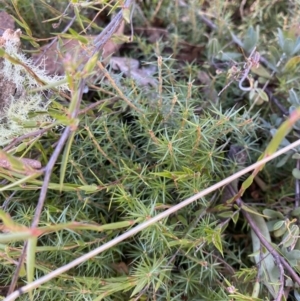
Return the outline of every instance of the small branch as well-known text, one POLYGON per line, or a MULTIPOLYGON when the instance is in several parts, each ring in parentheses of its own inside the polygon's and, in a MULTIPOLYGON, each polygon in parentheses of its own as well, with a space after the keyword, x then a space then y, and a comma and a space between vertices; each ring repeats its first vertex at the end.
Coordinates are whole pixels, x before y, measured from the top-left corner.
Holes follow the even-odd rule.
MULTIPOLYGON (((101 50, 108 41, 117 30, 123 21, 124 22, 122 8, 111 21, 99 35, 94 38, 94 45, 95 49, 93 53, 92 52, 92 56, 101 50)), ((130 8, 131 6, 134 2, 134 0, 126 0, 123 6, 123 8, 130 8)))
MULTIPOLYGON (((187 237, 195 228, 200 220, 201 219, 207 214, 207 212, 212 206, 216 199, 217 195, 216 192, 212 197, 208 204, 207 204, 205 209, 192 221, 191 225, 188 230, 183 236, 181 239, 183 239, 187 237)), ((181 250, 180 246, 168 262, 167 265, 168 266, 172 263, 178 254, 181 250)))
MULTIPOLYGON (((71 262, 30 283, 9 295, 2 301, 12 301, 14 300, 24 293, 31 291, 46 282, 56 277, 80 264, 97 255, 105 251, 132 236, 163 219, 183 208, 197 200, 222 187, 231 183, 245 174, 281 155, 294 148, 300 145, 300 139, 283 148, 246 168, 202 191, 185 200, 148 220, 137 226, 129 230, 117 237, 95 249, 85 254, 71 262)), ((283 258, 279 260, 290 274, 294 276, 297 281, 296 282, 300 284, 300 280, 295 272, 290 267, 286 261, 283 258)), ((273 249, 267 242, 267 246, 273 251, 273 249)), ((262 244, 264 240, 264 237, 262 237, 262 244)), ((259 232, 257 236, 261 236, 259 232)), ((247 212, 243 212, 247 215, 247 212)))
POLYGON ((214 24, 211 20, 207 18, 203 15, 201 13, 200 17, 205 24, 209 27, 214 30, 217 30, 218 29, 217 25, 214 24))
MULTIPOLYGON (((58 144, 53 153, 45 169, 45 175, 38 202, 33 221, 31 227, 34 228, 38 226, 39 218, 42 211, 44 205, 44 201, 46 196, 51 175, 54 165, 64 145, 69 136, 70 131, 70 127, 67 127, 61 137, 58 144)), ((19 275, 22 266, 25 260, 28 242, 25 242, 22 253, 19 259, 19 261, 14 274, 8 291, 8 295, 12 293, 15 288, 19 275)))
POLYGON ((284 270, 283 266, 280 261, 276 261, 278 267, 280 272, 280 280, 279 278, 280 285, 277 297, 276 298, 274 301, 278 301, 285 300, 282 298, 284 294, 284 270))
POLYGON ((0 208, 1 208, 5 211, 6 210, 9 203, 14 195, 15 195, 16 191, 17 190, 13 191, 13 193, 8 197, 6 199, 0 208))
POLYGON ((105 103, 106 102, 113 102, 121 98, 117 96, 115 96, 110 98, 100 100, 94 103, 93 103, 81 110, 80 110, 78 115, 80 115, 84 114, 90 110, 94 108, 95 108, 101 104, 105 103))
MULTIPOLYGON (((47 128, 40 129, 36 131, 25 134, 15 139, 7 146, 2 150, 7 151, 9 150, 15 145, 19 143, 24 141, 26 139, 31 137, 35 137, 40 136, 49 130, 49 127, 45 127, 47 128)), ((52 128, 52 125, 51 126, 52 128)))
MULTIPOLYGON (((276 262, 282 264, 282 265, 288 272, 295 282, 299 285, 300 285, 300 279, 296 272, 294 271, 290 265, 271 245, 261 233, 257 226, 251 217, 251 216, 246 210, 242 209, 243 204, 244 205, 243 201, 239 198, 236 201, 236 203, 241 209, 245 218, 248 222, 251 228, 259 239, 260 241, 265 247, 273 257, 276 262)), ((282 274, 281 272, 280 275, 282 274)))
MULTIPOLYGON (((38 202, 33 221, 31 227, 35 229, 38 225, 41 213, 42 212, 49 184, 52 171, 55 164, 59 155, 62 150, 65 143, 69 137, 69 135, 72 130, 71 126, 68 126, 64 131, 45 169, 45 175, 38 202)), ((92 56, 96 53, 102 50, 102 49, 106 43, 112 36, 118 28, 123 20, 122 9, 114 18, 113 18, 109 24, 95 40, 95 48, 92 56)), ((27 248, 28 243, 26 241, 21 255, 11 283, 8 291, 8 295, 13 295, 12 292, 15 288, 19 275, 22 266, 24 262, 26 256, 27 248)), ((85 79, 81 79, 79 83, 78 94, 77 98, 76 107, 71 114, 71 118, 76 118, 78 114, 83 92, 85 85, 85 79)), ((126 0, 124 6, 125 7, 130 7, 134 0, 126 0)), ((68 25, 71 26, 73 18, 68 25)))
MULTIPOLYGON (((244 216, 248 222, 252 230, 256 235, 259 239, 261 244, 265 246, 269 252, 273 257, 273 258, 276 263, 279 270, 280 277, 279 281, 280 285, 276 298, 274 301, 281 301, 281 299, 284 293, 284 270, 282 260, 285 260, 278 253, 270 244, 263 234, 262 233, 257 223, 246 210, 242 209, 244 202, 240 199, 242 198, 238 198, 236 201, 237 204, 240 208, 244 216)), ((237 194, 237 191, 231 184, 227 186, 227 187, 232 197, 237 194)), ((295 281, 299 280, 300 282, 300 279, 296 273, 292 270, 292 274, 297 276, 295 280, 294 278, 295 281)), ((291 269, 290 265, 287 263, 288 266, 287 271, 291 269)))
MULTIPOLYGON (((295 208, 299 207, 300 199, 300 180, 297 178, 295 181, 295 208)), ((296 163, 296 167, 299 171, 300 169, 300 160, 298 159, 297 159, 296 163)))
MULTIPOLYGON (((44 56, 48 49, 58 40, 58 36, 57 36, 43 49, 43 54, 42 52, 36 60, 35 63, 37 65, 41 60, 44 56)), ((61 33, 66 33, 68 30, 72 25, 76 19, 76 15, 74 15, 67 25, 63 30, 61 33)), ((65 10, 62 14, 62 16, 64 16, 69 8, 71 4, 71 1, 67 6, 65 10)))
POLYGON ((266 88, 265 91, 268 95, 269 99, 275 104, 282 113, 283 114, 286 116, 290 115, 289 114, 289 112, 280 102, 273 94, 269 88, 266 88))

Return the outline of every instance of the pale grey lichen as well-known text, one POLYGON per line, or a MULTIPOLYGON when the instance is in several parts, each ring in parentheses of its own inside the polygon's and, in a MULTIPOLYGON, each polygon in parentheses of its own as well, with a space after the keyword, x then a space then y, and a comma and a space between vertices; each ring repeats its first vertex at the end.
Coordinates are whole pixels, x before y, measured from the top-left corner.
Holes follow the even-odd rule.
POLYGON ((5 50, 6 54, 20 62, 24 65, 14 63, 12 60, 1 57, 0 60, 0 145, 4 145, 8 143, 13 139, 27 133, 34 131, 46 122, 51 122, 51 118, 47 113, 49 102, 46 98, 44 92, 32 92, 32 90, 41 86, 35 77, 27 70, 31 70, 35 74, 37 78, 46 84, 51 84, 58 89, 68 90, 67 84, 59 85, 57 83, 65 78, 62 76, 51 76, 47 75, 42 63, 38 66, 34 65, 33 60, 27 57, 20 49, 20 40, 21 30, 14 31, 8 28, 0 39, 0 47, 5 50), (29 123, 31 126, 27 127, 29 123))

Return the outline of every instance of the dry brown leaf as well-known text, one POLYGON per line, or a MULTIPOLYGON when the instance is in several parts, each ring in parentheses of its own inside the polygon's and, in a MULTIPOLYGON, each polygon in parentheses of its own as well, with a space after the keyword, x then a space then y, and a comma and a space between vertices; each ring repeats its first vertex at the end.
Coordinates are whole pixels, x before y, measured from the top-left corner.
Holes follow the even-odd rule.
POLYGON ((199 71, 197 75, 198 78, 203 86, 202 91, 206 99, 211 101, 216 104, 218 101, 218 94, 216 90, 214 89, 214 85, 213 81, 206 72, 202 71, 199 71))
POLYGON ((178 60, 188 62, 193 62, 198 61, 202 54, 205 48, 204 46, 200 45, 195 45, 184 41, 180 41, 178 44, 178 47, 179 49, 175 57, 178 60))
POLYGON ((137 33, 139 35, 143 36, 145 35, 150 43, 154 43, 158 41, 167 37, 168 33, 169 32, 165 29, 156 27, 137 27, 139 28, 135 28, 135 33, 137 33))
MULTIPOLYGON (((36 169, 41 169, 42 167, 41 162, 37 160, 26 158, 22 158, 14 157, 15 159, 20 161, 20 167, 21 165, 24 169, 25 170, 30 171, 31 168, 36 169)), ((1 158, 0 161, 0 166, 6 169, 13 170, 15 169, 13 169, 9 160, 4 158, 1 158)))
MULTIPOLYGON (((92 46, 93 39, 97 36, 84 36, 89 40, 90 46, 83 45, 78 41, 74 39, 62 39, 62 45, 58 42, 56 42, 50 47, 46 45, 42 47, 40 53, 32 55, 33 60, 37 61, 41 54, 44 58, 44 65, 48 75, 63 75, 64 73, 63 59, 68 55, 68 56, 73 58, 77 63, 81 64, 85 64, 90 57, 90 53, 93 51, 92 46), (91 51, 87 50, 91 47, 91 51)), ((102 57, 105 61, 106 64, 109 60, 109 57, 119 49, 121 45, 114 42, 110 39, 103 47, 102 57)), ((116 35, 122 35, 124 30, 124 21, 123 21, 115 34, 116 35)))
POLYGON ((138 85, 143 86, 150 85, 155 87, 157 84, 156 80, 152 75, 156 70, 152 67, 151 66, 147 67, 144 67, 140 68, 140 64, 138 60, 132 58, 120 57, 111 57, 110 62, 111 67, 113 70, 120 71, 126 76, 131 78, 135 80, 138 85))
POLYGON ((112 263, 112 266, 114 270, 120 274, 124 274, 127 275, 129 274, 129 271, 128 267, 125 262, 119 262, 117 263, 112 263))
POLYGON ((15 27, 15 23, 13 17, 8 14, 4 11, 0 11, 0 35, 2 35, 6 29, 14 29, 15 27))

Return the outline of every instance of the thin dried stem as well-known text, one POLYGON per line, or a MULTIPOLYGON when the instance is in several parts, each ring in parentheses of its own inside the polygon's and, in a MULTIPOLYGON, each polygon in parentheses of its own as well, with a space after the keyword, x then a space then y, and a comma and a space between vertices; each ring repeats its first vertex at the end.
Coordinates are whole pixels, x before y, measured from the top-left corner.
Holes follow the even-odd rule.
MULTIPOLYGON (((58 144, 55 149, 45 169, 45 175, 38 202, 33 221, 31 227, 34 228, 38 226, 39 220, 44 204, 52 171, 55 164, 59 155, 71 132, 71 126, 68 126, 65 130, 60 139, 58 144)), ((122 9, 112 20, 109 24, 95 40, 95 45, 94 54, 102 50, 102 49, 106 43, 112 36, 119 27, 123 20, 122 9)), ((27 244, 26 242, 24 245, 23 251, 20 257, 19 262, 11 282, 10 287, 8 291, 8 295, 12 293, 15 288, 19 275, 22 266, 26 256, 27 244)), ((83 92, 85 85, 85 79, 81 79, 79 85, 78 97, 75 110, 71 113, 71 118, 76 118, 78 114, 83 92)), ((125 7, 130 7, 134 0, 126 0, 124 6, 125 7)), ((70 22, 69 25, 73 23, 70 22)))
MULTIPOLYGON (((36 60, 35 63, 36 65, 41 61, 48 49, 50 49, 53 44, 58 40, 58 36, 57 36, 43 49, 43 54, 42 52, 36 60)), ((66 33, 73 24, 76 19, 76 15, 75 14, 66 26, 62 31, 61 34, 66 33)), ((62 16, 64 16, 69 8, 71 4, 72 3, 69 3, 66 8, 64 12, 63 11, 62 16)))
POLYGON ((251 217, 251 216, 252 215, 241 207, 245 206, 243 202, 239 197, 236 201, 236 204, 240 207, 242 212, 244 216, 248 222, 251 228, 257 236, 258 237, 260 241, 270 253, 273 257, 275 261, 281 264, 288 272, 294 281, 299 285, 300 285, 300 278, 287 261, 275 250, 262 234, 256 224, 251 217))
MULTIPOLYGON (((107 250, 128 238, 136 234, 150 226, 183 208, 197 200, 222 187, 231 183, 245 174, 257 168, 290 150, 300 145, 300 139, 281 149, 267 157, 259 161, 212 186, 200 192, 176 205, 124 233, 90 252, 63 266, 55 270, 31 283, 30 283, 14 292, 5 298, 4 301, 12 301, 19 297, 22 294, 31 291, 46 282, 56 277, 95 256, 107 250)), ((296 282, 300 285, 300 280, 298 276, 289 265, 282 257, 279 257, 280 261, 296 282)), ((258 230, 257 236, 262 238, 262 242, 271 254, 276 256, 278 254, 262 236, 258 230)), ((250 217, 250 224, 251 228, 253 223, 250 217)), ((248 213, 244 211, 247 217, 248 213)), ((255 224, 253 229, 256 229, 255 224)))

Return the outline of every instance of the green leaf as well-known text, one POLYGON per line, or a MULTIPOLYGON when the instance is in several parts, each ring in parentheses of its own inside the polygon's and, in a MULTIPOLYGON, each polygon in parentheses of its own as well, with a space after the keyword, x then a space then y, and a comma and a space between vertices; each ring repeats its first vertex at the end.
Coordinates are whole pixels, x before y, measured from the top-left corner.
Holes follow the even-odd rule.
MULTIPOLYGON (((288 139, 284 138, 283 138, 280 143, 280 145, 284 147, 289 145, 291 144, 288 139)), ((277 132, 277 130, 273 128, 272 128, 270 131, 270 132, 273 138, 276 134, 277 132)))
POLYGON ((0 218, 5 226, 11 228, 15 227, 17 225, 13 220, 8 213, 4 212, 1 208, 0 210, 0 218))
POLYGON ((284 47, 283 49, 284 53, 288 54, 286 55, 291 55, 294 51, 295 44, 293 40, 289 38, 286 38, 284 42, 284 47))
POLYGON ((61 112, 57 112, 56 110, 49 109, 49 111, 48 112, 51 117, 57 120, 62 124, 68 126, 66 125, 70 125, 71 121, 69 117, 66 116, 61 114, 61 112))
POLYGON ((179 214, 177 217, 177 218, 180 222, 181 224, 187 227, 189 226, 187 220, 186 219, 183 215, 179 214))
POLYGON ((256 68, 251 68, 251 72, 259 76, 267 79, 272 79, 271 74, 266 68, 261 65, 260 65, 256 68))
POLYGON ((283 51, 284 48, 285 40, 285 38, 283 32, 279 27, 278 30, 278 37, 277 35, 279 43, 279 44, 283 51))
POLYGON ((237 210, 232 216, 232 220, 236 226, 236 224, 239 218, 239 213, 237 210))
POLYGON ((26 277, 27 273, 25 266, 25 265, 26 264, 22 263, 19 274, 19 277, 26 277))
POLYGON ((294 159, 299 160, 300 158, 300 154, 299 153, 295 153, 292 155, 292 159, 294 159))
MULTIPOLYGON (((78 6, 74 6, 74 10, 76 17, 76 19, 80 26, 82 31, 85 32, 85 29, 82 21, 81 18, 78 8, 78 6)), ((68 29, 71 30, 71 29, 72 28, 68 29)))
POLYGON ((29 41, 32 46, 36 48, 40 48, 40 45, 36 42, 34 40, 31 36, 27 36, 23 35, 21 36, 22 40, 29 41))
POLYGON ((287 230, 282 240, 282 243, 285 248, 293 247, 291 248, 293 249, 298 239, 299 233, 299 227, 296 225, 292 225, 289 230, 288 232, 287 230))
POLYGON ((92 57, 91 57, 85 65, 84 68, 83 75, 85 76, 90 75, 95 68, 97 64, 98 58, 98 53, 97 53, 92 57))
POLYGON ((265 92, 261 89, 256 89, 256 90, 258 93, 260 98, 264 101, 268 102, 269 100, 268 95, 265 93, 267 92, 265 92))
POLYGON ((274 226, 277 222, 279 220, 275 219, 277 220, 268 220, 266 223, 267 227, 269 232, 272 232, 274 228, 274 226))
POLYGON ((284 166, 288 161, 291 157, 292 154, 290 153, 286 153, 288 154, 284 155, 276 165, 276 167, 279 167, 277 168, 284 166))
POLYGON ((277 218, 280 219, 284 219, 284 218, 283 214, 279 211, 277 211, 270 209, 264 209, 263 211, 263 215, 264 214, 266 218, 273 219, 277 218))
POLYGON ((11 184, 8 184, 0 188, 0 191, 7 191, 13 189, 11 188, 17 189, 18 186, 25 183, 29 183, 27 182, 30 181, 38 177, 42 174, 41 172, 37 172, 35 173, 21 178, 21 179, 13 181, 11 184))
POLYGON ((291 214, 293 217, 300 217, 300 207, 298 207, 292 211, 291 214))
POLYGON ((291 58, 290 58, 285 65, 283 69, 283 72, 290 73, 288 72, 293 72, 296 68, 300 62, 300 56, 296 56, 291 58))
POLYGON ((242 184, 243 193, 247 188, 249 188, 253 182, 254 178, 253 174, 252 176, 251 174, 242 184))
POLYGON ((64 33, 58 35, 61 37, 61 38, 73 40, 78 40, 80 42, 84 44, 88 44, 89 40, 83 36, 78 34, 76 31, 70 29, 68 30, 72 32, 72 34, 68 34, 64 33))
POLYGON ((297 93, 296 93, 294 89, 290 89, 289 91, 289 95, 288 100, 292 105, 293 106, 300 106, 300 100, 297 93))
POLYGON ((96 185, 94 184, 90 184, 92 185, 88 185, 80 186, 77 188, 81 190, 89 193, 95 192, 100 188, 96 185))
POLYGON ((259 281, 255 281, 255 282, 252 293, 251 297, 256 298, 260 297, 259 296, 260 288, 260 283, 259 281))
POLYGON ((296 39, 292 55, 293 55, 299 51, 300 49, 300 40, 298 36, 297 39, 296 39))
POLYGON ((285 250, 287 249, 282 249, 282 250, 284 257, 288 259, 289 260, 300 260, 300 250, 295 250, 297 249, 290 251, 285 250))
MULTIPOLYGON (((15 17, 12 14, 11 16, 18 24, 19 25, 23 28, 24 28, 28 36, 32 37, 32 33, 30 28, 22 16, 18 8, 18 1, 14 0, 12 0, 11 3, 13 4, 14 10, 14 11, 17 15, 20 20, 19 20, 15 17)), ((32 38, 29 40, 31 44, 35 47, 39 47, 39 46, 32 38)))
POLYGON ((28 239, 32 237, 31 233, 27 232, 23 231, 25 232, 19 232, 3 234, 0 234, 0 243, 10 243, 18 241, 23 241, 28 239))
POLYGON ((250 100, 255 102, 255 105, 262 105, 264 102, 269 101, 268 95, 261 89, 257 89, 251 91, 249 98, 250 100))
POLYGON ((282 248, 281 251, 283 255, 288 261, 290 263, 292 267, 296 267, 299 268, 300 256, 300 250, 296 249, 289 251, 288 252, 286 248, 282 248))
POLYGON ((18 145, 15 151, 15 153, 18 153, 23 151, 28 147, 27 143, 22 143, 18 145))
POLYGON ((231 218, 233 216, 233 212, 230 210, 231 211, 226 211, 219 213, 218 212, 218 217, 225 218, 231 218))
POLYGON ((219 52, 217 56, 215 57, 218 59, 224 61, 233 61, 239 59, 242 55, 240 53, 232 52, 219 52))
POLYGON ((243 42, 243 48, 248 51, 251 51, 257 44, 259 36, 259 27, 258 25, 254 31, 253 25, 252 27, 251 25, 248 29, 243 42))
POLYGON ((220 52, 221 48, 220 44, 219 43, 218 39, 211 37, 208 41, 207 50, 207 54, 209 57, 209 59, 211 59, 217 55, 220 52))
POLYGON ((285 225, 285 221, 279 221, 277 222, 276 222, 273 228, 273 231, 275 231, 279 229, 284 225, 285 225))
POLYGON ((126 7, 125 6, 122 10, 122 14, 123 18, 126 22, 126 23, 130 24, 131 22, 130 17, 131 13, 130 8, 126 7))
MULTIPOLYGON (((37 242, 37 237, 33 238, 31 238, 28 240, 27 257, 26 267, 27 273, 27 279, 28 283, 29 283, 33 282, 34 278, 35 264, 35 257, 37 242)), ((29 292, 30 299, 33 300, 33 297, 31 289, 29 292)))
POLYGON ((284 221, 281 221, 277 222, 274 226, 274 230, 273 235, 276 237, 280 237, 284 235, 286 233, 287 229, 284 221))
POLYGON ((281 56, 281 52, 280 54, 278 47, 276 47, 272 45, 270 45, 268 49, 269 49, 270 52, 272 57, 273 57, 274 62, 278 62, 281 56))
POLYGON ((300 170, 298 168, 294 168, 292 172, 293 176, 297 179, 300 179, 300 170))
POLYGON ((255 215, 262 217, 267 217, 265 216, 264 215, 259 213, 254 209, 250 208, 249 206, 243 205, 242 204, 241 209, 255 215))
POLYGON ((60 191, 62 191, 63 190, 64 182, 66 171, 68 160, 70 152, 74 138, 75 134, 75 131, 71 131, 71 132, 65 146, 62 158, 60 172, 60 191))
POLYGON ((17 24, 24 29, 26 30, 24 31, 31 33, 28 35, 32 35, 31 30, 30 32, 30 28, 24 21, 23 19, 23 22, 22 22, 16 18, 12 15, 12 17, 17 24))
POLYGON ((222 245, 221 234, 221 228, 219 231, 215 231, 212 237, 212 242, 214 245, 219 251, 222 255, 223 256, 224 256, 223 251, 222 245))

